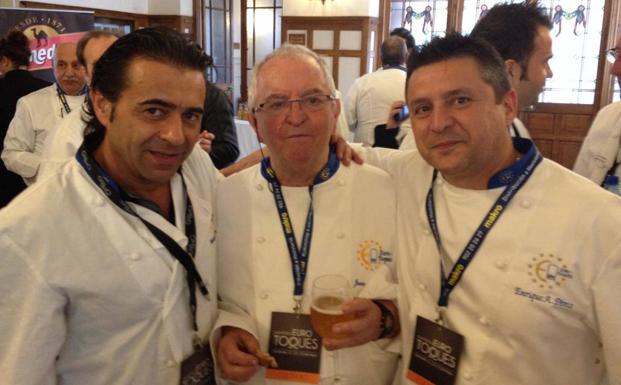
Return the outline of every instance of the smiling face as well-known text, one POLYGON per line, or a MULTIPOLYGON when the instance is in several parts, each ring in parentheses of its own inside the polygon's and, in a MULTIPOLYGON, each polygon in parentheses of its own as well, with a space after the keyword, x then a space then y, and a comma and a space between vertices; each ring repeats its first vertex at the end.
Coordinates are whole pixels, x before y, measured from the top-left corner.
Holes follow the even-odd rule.
POLYGON ((482 79, 477 61, 470 57, 461 57, 422 66, 411 74, 407 87, 407 100, 411 113, 411 122, 418 150, 425 160, 432 166, 441 172, 446 180, 459 187, 485 186, 492 175, 501 168, 512 148, 507 128, 515 116, 516 108, 516 98, 513 90, 502 96, 498 103, 493 88, 482 79))
POLYGON ((178 67, 171 64, 136 57, 127 68, 126 85, 116 102, 111 102, 95 91, 91 93, 95 112, 99 120, 106 128, 105 137, 95 154, 96 158, 117 183, 128 190, 135 192, 142 186, 157 187, 167 185, 192 150, 199 136, 205 93, 205 81, 201 72, 178 67))
MULTIPOLYGON (((340 108, 339 100, 327 102, 320 111, 305 111, 299 103, 292 103, 289 109, 277 114, 262 109, 251 113, 249 119, 259 138, 270 149, 270 156, 275 169, 280 166, 310 169, 319 169, 326 163, 328 156, 330 136, 334 132, 340 108)), ((261 67, 258 77, 256 97, 257 106, 267 101, 295 99, 317 95, 329 95, 331 91, 318 63, 309 57, 280 56, 270 60, 261 67)))

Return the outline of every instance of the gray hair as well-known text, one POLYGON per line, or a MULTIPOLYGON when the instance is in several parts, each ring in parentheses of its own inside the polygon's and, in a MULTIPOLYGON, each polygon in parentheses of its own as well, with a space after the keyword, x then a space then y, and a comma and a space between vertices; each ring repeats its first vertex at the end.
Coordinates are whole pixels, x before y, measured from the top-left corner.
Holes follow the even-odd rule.
POLYGON ((256 64, 253 68, 248 91, 248 107, 251 109, 255 107, 255 101, 259 73, 264 65, 269 61, 275 58, 282 57, 297 58, 304 59, 309 58, 313 60, 319 65, 331 94, 335 97, 337 93, 333 78, 332 77, 325 62, 318 54, 304 46, 295 44, 290 44, 286 43, 269 54, 262 60, 256 64))

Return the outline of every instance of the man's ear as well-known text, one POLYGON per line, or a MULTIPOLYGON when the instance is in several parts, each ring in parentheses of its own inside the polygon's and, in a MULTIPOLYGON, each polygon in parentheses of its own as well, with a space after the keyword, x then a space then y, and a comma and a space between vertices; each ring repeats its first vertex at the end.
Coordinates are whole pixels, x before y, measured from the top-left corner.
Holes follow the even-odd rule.
POLYGON ((248 120, 251 126, 255 132, 257 136, 259 142, 263 143, 257 124, 257 121, 255 116, 253 112, 251 111, 249 112, 248 113, 248 120))
POLYGON ((522 77, 522 68, 518 62, 512 59, 505 60, 505 64, 509 77, 511 85, 515 88, 520 81, 522 77))
POLYGON ((503 106, 505 110, 505 121, 507 128, 517 116, 518 111, 517 94, 515 89, 510 89, 505 95, 503 99, 503 106))
POLYGON ((95 115, 99 121, 104 127, 108 127, 110 122, 112 121, 112 115, 113 103, 107 99, 99 92, 91 89, 90 93, 90 97, 95 115))

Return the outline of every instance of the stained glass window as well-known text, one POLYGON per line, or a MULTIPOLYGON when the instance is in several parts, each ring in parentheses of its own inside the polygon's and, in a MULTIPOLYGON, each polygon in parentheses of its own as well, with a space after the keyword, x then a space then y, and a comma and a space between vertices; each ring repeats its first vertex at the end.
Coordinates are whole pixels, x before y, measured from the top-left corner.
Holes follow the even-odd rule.
POLYGON ((402 27, 410 30, 415 39, 417 45, 429 42, 434 36, 444 36, 447 28, 448 10, 448 0, 416 0, 412 1, 396 0, 391 0, 390 30, 398 27, 402 27))
POLYGON ((487 11, 495 5, 501 3, 509 3, 520 2, 519 0, 515 1, 497 0, 464 0, 464 6, 463 10, 461 32, 467 34, 471 32, 475 25, 477 21, 487 13, 487 11))
POLYGON ((549 63, 554 74, 552 78, 547 80, 544 91, 540 96, 539 101, 549 103, 566 103, 589 104, 594 103, 595 90, 604 12, 605 0, 540 0, 539 4, 549 9, 553 27, 552 32, 554 57, 549 63))

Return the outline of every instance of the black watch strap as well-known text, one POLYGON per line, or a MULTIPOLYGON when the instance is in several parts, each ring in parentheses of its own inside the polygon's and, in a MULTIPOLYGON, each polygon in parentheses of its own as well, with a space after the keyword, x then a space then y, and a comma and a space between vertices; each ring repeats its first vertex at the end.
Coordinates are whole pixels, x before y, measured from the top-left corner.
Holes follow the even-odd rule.
POLYGON ((395 329, 395 321, 393 313, 379 300, 372 300, 372 302, 376 304, 379 308, 381 312, 380 327, 381 331, 378 339, 389 338, 387 337, 392 337, 395 329))

